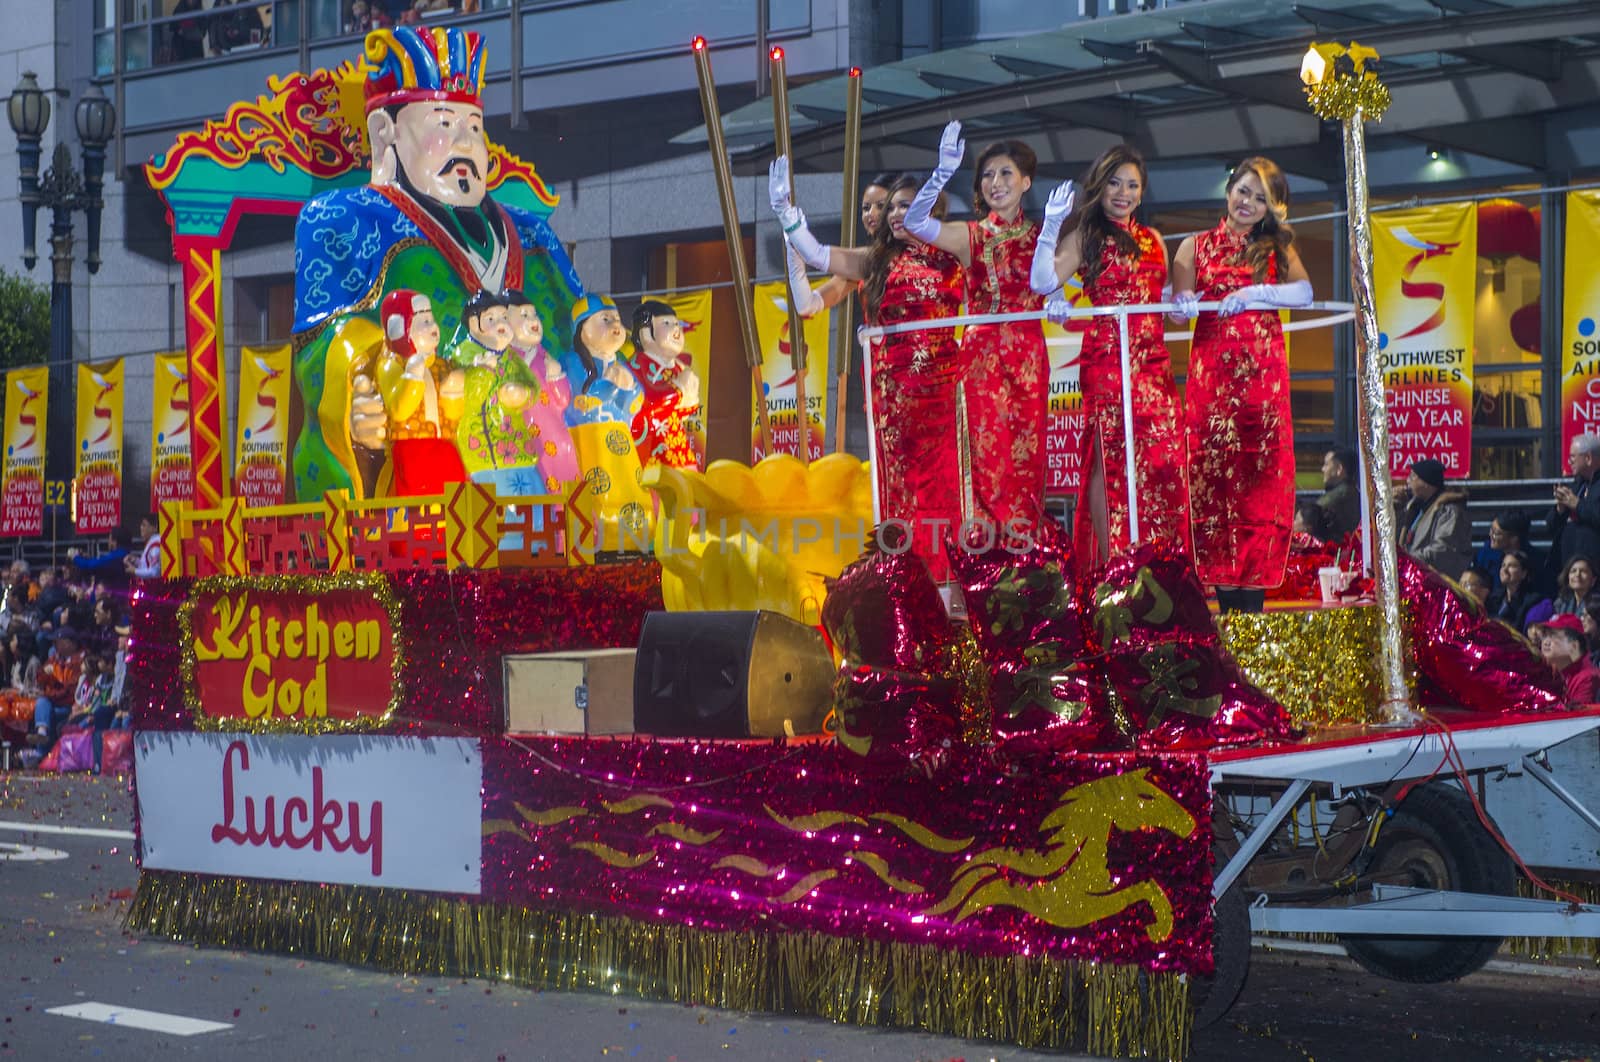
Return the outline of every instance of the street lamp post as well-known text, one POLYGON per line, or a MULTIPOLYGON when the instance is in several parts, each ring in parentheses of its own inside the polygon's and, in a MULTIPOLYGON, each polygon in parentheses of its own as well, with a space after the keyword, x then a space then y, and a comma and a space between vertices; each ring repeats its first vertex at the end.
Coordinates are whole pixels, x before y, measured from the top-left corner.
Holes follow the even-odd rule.
MULTIPOLYGON (((32 72, 25 72, 7 101, 7 116, 18 143, 20 198, 23 213, 24 265, 31 271, 37 260, 36 244, 37 214, 42 206, 51 209, 50 245, 52 266, 50 351, 51 406, 70 397, 72 352, 72 272, 74 260, 74 214, 81 210, 86 214, 88 249, 85 262, 91 275, 97 273, 101 263, 99 249, 106 148, 116 129, 116 107, 92 84, 75 106, 74 118, 82 152, 82 173, 74 167, 66 143, 57 142, 49 168, 40 174, 41 141, 51 119, 51 100, 32 72)), ((56 448, 47 452, 58 461, 71 457, 56 448)))

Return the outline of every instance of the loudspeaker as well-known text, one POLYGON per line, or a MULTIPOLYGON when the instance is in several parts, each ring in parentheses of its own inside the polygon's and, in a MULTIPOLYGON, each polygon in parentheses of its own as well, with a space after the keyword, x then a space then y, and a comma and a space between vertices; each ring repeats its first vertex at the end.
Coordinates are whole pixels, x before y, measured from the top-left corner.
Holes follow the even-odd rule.
POLYGON ((649 612, 643 624, 634 674, 634 731, 659 736, 740 738, 819 733, 831 703, 835 666, 820 632, 775 612, 649 612))

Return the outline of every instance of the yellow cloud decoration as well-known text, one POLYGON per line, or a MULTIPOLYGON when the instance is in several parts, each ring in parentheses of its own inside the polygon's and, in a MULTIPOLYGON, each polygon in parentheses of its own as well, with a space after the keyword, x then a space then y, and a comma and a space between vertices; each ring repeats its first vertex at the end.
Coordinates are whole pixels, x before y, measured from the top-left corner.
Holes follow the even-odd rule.
POLYGON ((833 454, 807 465, 790 455, 772 455, 752 467, 730 461, 714 461, 704 473, 658 466, 645 470, 643 482, 661 501, 655 532, 655 553, 663 568, 663 598, 667 610, 770 610, 810 625, 819 624, 826 579, 836 577, 860 555, 871 528, 871 482, 868 464, 845 454, 833 454))

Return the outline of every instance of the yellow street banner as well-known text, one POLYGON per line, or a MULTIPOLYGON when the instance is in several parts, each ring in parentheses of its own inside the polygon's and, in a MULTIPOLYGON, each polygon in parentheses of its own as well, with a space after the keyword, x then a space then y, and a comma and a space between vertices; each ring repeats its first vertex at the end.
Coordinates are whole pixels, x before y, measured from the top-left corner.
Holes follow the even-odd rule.
POLYGON ((158 511, 162 503, 172 501, 192 502, 194 489, 190 433, 188 360, 186 352, 157 355, 155 360, 152 414, 151 481, 151 502, 153 510, 158 511))
MULTIPOLYGON (((786 280, 754 285, 754 311, 762 355, 762 389, 769 416, 773 453, 798 454, 800 418, 797 413, 796 375, 792 367, 786 280)), ((823 311, 804 322, 804 337, 809 353, 806 372, 807 440, 810 461, 823 457, 826 425, 829 344, 831 311, 823 311)), ((752 419, 752 463, 764 457, 758 423, 752 419)))
POLYGON ((240 352, 235 483, 237 492, 247 506, 282 505, 287 499, 289 451, 288 418, 290 405, 291 347, 285 344, 272 347, 243 347, 240 352))
POLYGON ((1566 201, 1566 215, 1561 380, 1562 459, 1570 452, 1571 438, 1583 434, 1600 434, 1600 326, 1600 270, 1594 263, 1594 249, 1600 245, 1600 191, 1569 191, 1566 201))
POLYGON ((77 365, 76 398, 75 478, 76 482, 75 526, 78 533, 84 535, 103 534, 120 525, 123 487, 124 364, 121 358, 101 365, 83 364, 77 365))
POLYGON ((712 292, 708 289, 697 289, 672 294, 662 299, 672 307, 683 326, 686 354, 690 357, 692 370, 698 379, 700 398, 700 412, 687 424, 695 440, 697 453, 703 456, 706 452, 706 426, 709 407, 710 357, 712 338, 712 292))
MULTIPOLYGON (((1043 327, 1050 369, 1048 406, 1045 439, 1046 461, 1046 494, 1050 496, 1075 496, 1081 491, 1083 470, 1081 466, 1080 446, 1085 427, 1079 378, 1078 358, 1091 318, 1072 318, 1063 327, 1044 320, 1043 327)), ((1075 309, 1091 305, 1076 276, 1068 281, 1062 292, 1075 309)))
POLYGON ((1464 478, 1470 474, 1476 268, 1476 204, 1468 202, 1373 214, 1376 313, 1380 330, 1379 355, 1384 370, 1388 408, 1391 477, 1403 477, 1415 461, 1425 458, 1441 461, 1449 478, 1464 478))
POLYGON ((40 535, 43 527, 45 448, 49 374, 48 367, 39 366, 6 373, 3 480, 0 484, 0 535, 11 536, 40 535))

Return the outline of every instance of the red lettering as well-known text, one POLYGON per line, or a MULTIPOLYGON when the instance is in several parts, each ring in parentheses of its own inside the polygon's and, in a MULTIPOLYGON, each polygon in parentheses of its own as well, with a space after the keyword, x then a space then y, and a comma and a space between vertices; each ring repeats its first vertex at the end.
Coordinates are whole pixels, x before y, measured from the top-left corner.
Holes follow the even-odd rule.
POLYGON ((372 876, 382 876, 383 801, 373 801, 367 818, 368 826, 364 837, 361 826, 361 804, 353 800, 346 805, 324 798, 324 774, 321 766, 312 769, 312 795, 309 803, 299 796, 284 801, 281 819, 277 817, 277 794, 268 794, 261 801, 259 826, 257 822, 257 797, 247 793, 242 796, 243 830, 235 825, 241 801, 236 797, 236 773, 241 779, 250 769, 248 750, 242 741, 233 741, 225 752, 222 770, 222 821, 211 828, 212 844, 228 842, 238 845, 279 848, 285 845, 296 851, 309 845, 320 853, 325 843, 330 850, 341 853, 352 849, 359 855, 369 855, 372 876), (295 822, 310 828, 308 833, 295 833, 295 822))

